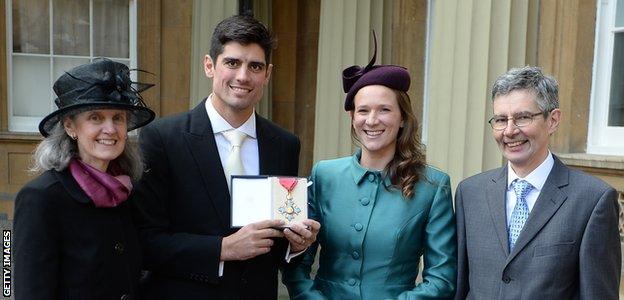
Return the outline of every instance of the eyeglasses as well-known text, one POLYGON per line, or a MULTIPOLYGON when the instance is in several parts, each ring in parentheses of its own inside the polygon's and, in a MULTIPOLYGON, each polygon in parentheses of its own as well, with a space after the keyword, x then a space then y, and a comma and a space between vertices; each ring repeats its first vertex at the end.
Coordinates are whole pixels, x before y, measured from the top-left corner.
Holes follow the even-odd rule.
POLYGON ((514 117, 495 116, 491 118, 488 122, 494 130, 504 130, 508 125, 508 120, 512 120, 514 125, 517 127, 522 127, 530 125, 535 117, 544 113, 540 111, 536 113, 530 114, 532 113, 522 113, 512 116, 514 117))

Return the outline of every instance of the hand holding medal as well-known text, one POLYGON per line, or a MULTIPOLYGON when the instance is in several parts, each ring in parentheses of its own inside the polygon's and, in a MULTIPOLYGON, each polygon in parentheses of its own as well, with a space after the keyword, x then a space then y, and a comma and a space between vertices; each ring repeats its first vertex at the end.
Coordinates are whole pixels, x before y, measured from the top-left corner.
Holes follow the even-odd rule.
POLYGON ((284 236, 289 240, 292 254, 306 250, 310 245, 316 241, 316 237, 320 228, 320 223, 310 219, 306 219, 299 221, 295 219, 301 214, 302 210, 297 203, 301 203, 301 199, 294 199, 294 190, 298 187, 305 189, 308 187, 303 184, 308 181, 306 180, 301 182, 301 186, 298 185, 301 178, 283 177, 279 177, 279 185, 284 188, 286 192, 286 196, 282 205, 278 207, 278 211, 285 220, 287 228, 284 231, 284 236))
POLYGON ((290 226, 283 231, 285 237, 289 240, 291 253, 297 253, 305 250, 316 241, 317 235, 319 231, 321 226, 319 222, 311 219, 306 219, 300 222, 296 221, 290 224, 290 226))

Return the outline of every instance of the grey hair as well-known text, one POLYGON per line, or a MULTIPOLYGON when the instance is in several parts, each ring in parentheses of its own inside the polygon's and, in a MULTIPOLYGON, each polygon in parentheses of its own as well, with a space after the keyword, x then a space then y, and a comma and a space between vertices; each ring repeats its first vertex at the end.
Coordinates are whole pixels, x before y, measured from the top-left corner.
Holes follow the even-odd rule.
POLYGON ((517 90, 525 90, 534 94, 537 105, 546 117, 552 110, 559 108, 558 91, 558 83, 553 77, 543 74, 542 69, 534 66, 526 66, 521 68, 513 68, 497 78, 492 88, 492 102, 499 96, 503 96, 517 90))
POLYGON ((78 156, 77 144, 67 135, 60 121, 52 128, 49 136, 43 139, 36 148, 33 157, 33 164, 29 170, 30 172, 35 173, 41 172, 52 169, 59 171, 66 169, 71 159, 78 156))
MULTIPOLYGON (((57 171, 62 171, 67 168, 72 158, 79 156, 78 151, 77 142, 71 139, 67 134, 61 120, 54 125, 49 135, 40 142, 35 151, 33 157, 33 163, 29 170, 30 172, 37 173, 53 169, 57 171)), ((130 176, 134 180, 139 180, 144 170, 144 165, 140 152, 136 143, 128 139, 123 151, 120 156, 113 160, 120 168, 123 174, 130 176)))

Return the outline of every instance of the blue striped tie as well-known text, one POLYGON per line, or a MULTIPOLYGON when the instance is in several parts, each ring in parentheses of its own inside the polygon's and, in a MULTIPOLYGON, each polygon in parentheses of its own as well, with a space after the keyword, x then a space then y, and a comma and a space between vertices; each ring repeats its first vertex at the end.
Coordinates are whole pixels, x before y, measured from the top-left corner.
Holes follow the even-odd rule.
POLYGON ((510 220, 508 233, 509 235, 509 247, 510 251, 514 247, 518 237, 527 220, 529 216, 529 211, 526 199, 527 196, 533 187, 531 184, 524 180, 515 179, 512 185, 516 195, 516 203, 512 212, 510 220))

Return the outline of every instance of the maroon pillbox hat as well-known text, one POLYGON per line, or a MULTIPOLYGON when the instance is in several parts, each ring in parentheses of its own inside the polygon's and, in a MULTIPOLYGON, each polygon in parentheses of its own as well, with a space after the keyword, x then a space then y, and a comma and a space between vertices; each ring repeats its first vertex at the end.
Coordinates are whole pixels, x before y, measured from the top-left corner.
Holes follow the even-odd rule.
POLYGON ((343 80, 343 89, 346 94, 344 107, 346 111, 354 110, 354 98, 358 91, 362 88, 369 85, 382 85, 392 89, 407 92, 410 85, 410 76, 408 71, 404 67, 392 65, 374 65, 376 58, 377 45, 375 36, 373 31, 375 48, 375 52, 371 60, 367 66, 363 68, 356 65, 344 69, 342 74, 343 80))

